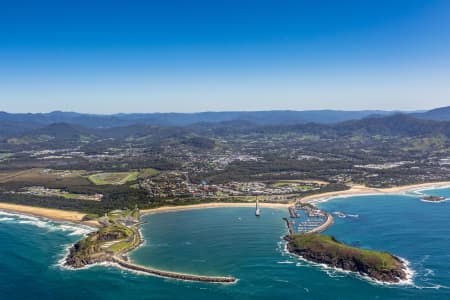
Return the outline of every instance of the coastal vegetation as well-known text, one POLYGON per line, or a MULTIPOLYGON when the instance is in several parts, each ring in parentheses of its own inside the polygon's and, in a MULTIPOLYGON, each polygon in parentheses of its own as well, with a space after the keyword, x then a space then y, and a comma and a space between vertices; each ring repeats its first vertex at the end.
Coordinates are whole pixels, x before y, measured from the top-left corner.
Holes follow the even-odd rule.
POLYGON ((329 266, 358 273, 379 281, 386 282, 397 283, 403 280, 407 279, 406 267, 400 259, 386 252, 362 249, 346 245, 338 241, 332 236, 321 234, 292 234, 285 237, 287 244, 288 251, 292 253, 300 256, 307 260, 329 266))

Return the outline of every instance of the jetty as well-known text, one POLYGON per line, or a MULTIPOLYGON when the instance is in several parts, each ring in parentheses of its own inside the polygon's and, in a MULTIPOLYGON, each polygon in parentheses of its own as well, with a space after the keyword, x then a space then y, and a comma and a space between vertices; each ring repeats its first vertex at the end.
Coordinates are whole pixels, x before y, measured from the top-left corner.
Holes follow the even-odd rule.
POLYGON ((289 218, 284 217, 283 220, 285 221, 288 228, 289 234, 293 234, 295 233, 293 225, 293 222, 288 219, 289 218))
POLYGON ((328 213, 325 213, 326 217, 327 217, 326 221, 319 226, 307 232, 308 233, 319 233, 325 230, 330 226, 331 226, 334 221, 334 219, 332 215, 328 213))
POLYGON ((297 211, 295 206, 292 206, 288 207, 288 210, 291 218, 299 218, 300 216, 297 211))
POLYGON ((237 282, 237 278, 233 277, 223 276, 210 276, 198 275, 166 271, 144 266, 134 264, 128 261, 126 261, 116 256, 112 256, 111 261, 126 269, 145 273, 157 276, 179 280, 190 281, 202 282, 213 283, 233 283, 237 282))

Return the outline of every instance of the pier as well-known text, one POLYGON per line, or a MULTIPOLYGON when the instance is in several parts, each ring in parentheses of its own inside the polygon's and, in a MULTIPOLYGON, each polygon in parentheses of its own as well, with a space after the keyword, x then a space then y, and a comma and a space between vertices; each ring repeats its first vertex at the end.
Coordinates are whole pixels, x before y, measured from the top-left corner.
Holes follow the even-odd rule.
POLYGON ((299 218, 300 216, 297 211, 295 207, 296 206, 290 206, 288 209, 289 213, 291 218, 299 218))
POLYGON ((137 265, 124 260, 116 256, 112 256, 111 261, 115 263, 124 268, 131 270, 145 273, 157 276, 179 280, 192 281, 212 283, 233 283, 237 282, 237 278, 233 277, 221 276, 207 276, 190 274, 174 272, 161 270, 149 267, 137 265))

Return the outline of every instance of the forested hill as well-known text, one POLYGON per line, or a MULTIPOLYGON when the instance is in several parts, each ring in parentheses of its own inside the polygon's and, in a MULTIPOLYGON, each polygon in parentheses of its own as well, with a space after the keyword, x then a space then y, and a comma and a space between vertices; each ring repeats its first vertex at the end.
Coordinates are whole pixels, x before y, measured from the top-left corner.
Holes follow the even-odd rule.
POLYGON ((309 122, 330 124, 355 119, 360 119, 372 115, 386 115, 393 112, 377 110, 357 111, 320 110, 314 111, 298 111, 276 110, 275 111, 223 112, 176 113, 154 113, 99 115, 68 112, 58 112, 30 114, 13 114, 4 112, 0 112, 0 122, 13 122, 20 127, 20 124, 24 124, 27 129, 30 126, 41 127, 55 123, 66 123, 84 126, 93 128, 120 127, 136 124, 140 124, 166 126, 185 126, 203 122, 210 123, 218 123, 237 120, 246 121, 259 125, 281 125, 307 123, 309 122))
POLYGON ((37 129, 26 130, 18 134, 13 125, 8 134, 2 136, 2 142, 8 144, 23 144, 67 142, 91 141, 103 139, 126 140, 139 140, 145 142, 157 143, 164 140, 171 140, 200 146, 205 145, 212 146, 212 142, 203 138, 214 138, 238 134, 268 134, 266 135, 293 133, 311 135, 316 135, 322 137, 336 138, 342 136, 401 136, 406 137, 429 136, 443 136, 450 137, 450 122, 419 119, 406 114, 396 114, 387 116, 373 116, 361 119, 342 122, 335 124, 322 124, 312 123, 292 125, 259 125, 244 121, 230 121, 219 123, 208 123, 204 122, 182 127, 178 126, 159 126, 140 124, 110 128, 91 128, 65 123, 56 123, 37 129))
MULTIPOLYGON (((137 135, 142 134, 158 127, 189 127, 189 130, 217 130, 221 132, 232 131, 234 127, 244 129, 252 129, 256 127, 296 126, 305 131, 308 126, 297 126, 311 123, 329 125, 337 125, 349 128, 354 124, 359 125, 356 121, 373 117, 395 116, 396 112, 376 110, 354 111, 320 110, 314 111, 261 111, 239 112, 212 112, 190 113, 154 113, 99 115, 67 112, 35 113, 17 114, 0 112, 0 138, 24 135, 36 130, 36 135, 49 130, 58 135, 55 131, 65 131, 62 125, 54 126, 53 124, 63 123, 72 126, 65 129, 69 132, 77 131, 76 135, 86 135, 86 132, 78 132, 84 128, 90 128, 88 135, 93 134, 93 129, 118 128, 123 135, 128 135, 130 131, 137 135), (345 126, 342 124, 349 121, 345 126)), ((450 107, 445 107, 423 112, 407 113, 412 117, 429 120, 450 121, 450 107)), ((310 130, 319 130, 321 126, 316 126, 310 130)), ((99 130, 96 134, 103 135, 99 130)), ((366 123, 364 126, 371 127, 366 123)), ((380 125, 372 125, 377 127, 380 125)))
POLYGON ((418 118, 436 120, 446 121, 450 121, 450 105, 446 107, 438 108, 434 109, 421 113, 412 113, 413 116, 418 118))
POLYGON ((218 134, 232 134, 237 132, 244 133, 279 134, 293 132, 307 134, 318 135, 323 137, 356 136, 372 136, 376 135, 389 136, 409 136, 414 137, 418 136, 439 135, 450 137, 450 122, 419 119, 405 114, 396 114, 388 116, 373 116, 358 120, 347 121, 335 124, 321 124, 311 123, 294 125, 276 126, 241 126, 241 124, 233 124, 229 123, 221 127, 217 126, 210 130, 218 134))

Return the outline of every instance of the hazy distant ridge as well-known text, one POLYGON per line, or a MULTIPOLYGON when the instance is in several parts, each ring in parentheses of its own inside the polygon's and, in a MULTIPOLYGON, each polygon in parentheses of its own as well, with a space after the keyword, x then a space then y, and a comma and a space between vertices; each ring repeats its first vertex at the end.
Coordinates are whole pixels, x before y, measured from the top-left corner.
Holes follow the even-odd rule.
POLYGON ((202 122, 212 123, 216 123, 239 120, 251 122, 260 125, 277 125, 298 124, 311 122, 327 124, 340 122, 355 119, 360 119, 372 115, 386 115, 393 112, 378 110, 350 111, 324 110, 308 111, 296 111, 278 110, 276 111, 222 112, 177 113, 143 113, 103 115, 87 114, 68 112, 61 112, 57 111, 49 113, 23 114, 16 114, 0 112, 0 121, 17 122, 25 122, 29 124, 40 125, 48 125, 54 123, 67 123, 76 124, 88 127, 112 127, 123 126, 140 123, 145 124, 167 126, 184 126, 202 122))
MULTIPOLYGON (((379 121, 377 117, 397 116, 398 112, 377 110, 355 111, 319 110, 315 111, 263 111, 241 112, 211 112, 189 113, 155 113, 100 115, 65 112, 38 113, 36 114, 26 113, 15 114, 11 113, 0 112, 0 138, 33 133, 40 134, 50 130, 50 135, 63 136, 71 132, 76 135, 100 134, 95 129, 102 129, 114 128, 115 135, 127 135, 131 132, 137 132, 142 136, 145 132, 156 130, 151 126, 164 127, 187 127, 191 130, 201 133, 207 130, 214 130, 218 132, 241 130, 262 130, 276 130, 277 125, 282 127, 301 126, 297 129, 304 131, 330 130, 330 127, 323 128, 319 125, 328 125, 341 124, 333 127, 342 131, 349 127, 360 126, 369 131, 373 128, 377 131, 382 129, 386 121, 396 121, 395 126, 408 130, 404 125, 409 124, 411 130, 414 129, 420 132, 423 127, 428 128, 431 124, 416 121, 403 117, 390 118, 379 121), (317 126, 307 127, 309 123, 315 123, 317 126), (364 122, 355 122, 362 119, 364 122), (67 125, 62 127, 61 122, 67 125)), ((441 121, 450 121, 450 107, 445 107, 423 112, 405 113, 402 115, 417 119, 441 121)), ((104 135, 109 130, 103 130, 100 135, 104 135)))

